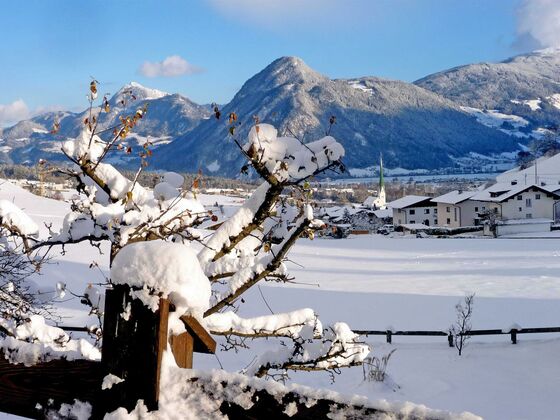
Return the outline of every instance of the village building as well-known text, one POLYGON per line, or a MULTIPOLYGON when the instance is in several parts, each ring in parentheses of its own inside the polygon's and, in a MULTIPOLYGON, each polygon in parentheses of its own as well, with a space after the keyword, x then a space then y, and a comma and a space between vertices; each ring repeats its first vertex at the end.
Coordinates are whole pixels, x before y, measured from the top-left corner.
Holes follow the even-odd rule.
POLYGON ((432 226, 437 225, 437 220, 438 214, 437 203, 433 202, 431 197, 425 196, 409 195, 386 204, 388 207, 392 208, 393 216, 393 223, 395 227, 406 224, 422 224, 428 226, 432 226))
POLYGON ((551 221, 560 221, 560 195, 557 185, 549 186, 542 186, 533 184, 523 185, 500 183, 493 186, 472 196, 470 199, 476 202, 485 203, 487 208, 492 210, 497 214, 497 218, 502 221, 520 219, 546 219, 551 221))
POLYGON ((478 225, 480 220, 477 214, 486 209, 485 203, 478 202, 470 199, 479 192, 477 191, 466 191, 456 190, 434 198, 431 200, 437 204, 437 225, 443 227, 449 227, 453 228, 478 225))

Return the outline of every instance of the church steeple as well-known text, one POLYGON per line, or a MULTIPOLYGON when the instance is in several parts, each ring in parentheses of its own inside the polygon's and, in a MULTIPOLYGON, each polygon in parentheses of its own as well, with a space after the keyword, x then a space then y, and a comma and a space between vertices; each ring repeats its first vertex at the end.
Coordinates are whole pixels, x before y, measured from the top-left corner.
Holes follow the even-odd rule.
POLYGON ((379 184, 380 190, 383 189, 384 191, 384 179, 383 166, 382 153, 380 153, 380 173, 379 184))

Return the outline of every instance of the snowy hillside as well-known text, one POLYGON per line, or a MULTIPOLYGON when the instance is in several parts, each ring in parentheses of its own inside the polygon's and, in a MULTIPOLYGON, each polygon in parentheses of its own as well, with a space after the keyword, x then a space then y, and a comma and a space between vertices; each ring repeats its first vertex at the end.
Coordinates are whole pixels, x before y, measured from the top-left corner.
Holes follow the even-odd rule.
MULTIPOLYGON (((441 95, 461 105, 489 112, 494 110, 510 118, 522 118, 529 122, 515 132, 517 136, 532 134, 538 129, 557 124, 560 117, 559 99, 560 89, 560 49, 549 48, 517 56, 498 63, 482 63, 465 65, 427 76, 413 83, 441 95)), ((504 124, 504 129, 512 131, 511 125, 504 124)))

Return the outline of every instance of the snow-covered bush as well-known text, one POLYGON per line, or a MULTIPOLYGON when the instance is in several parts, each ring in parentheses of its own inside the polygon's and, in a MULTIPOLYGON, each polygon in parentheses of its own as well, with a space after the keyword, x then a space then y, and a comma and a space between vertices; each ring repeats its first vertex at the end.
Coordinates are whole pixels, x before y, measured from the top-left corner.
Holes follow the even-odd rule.
MULTIPOLYGON (((237 338, 256 338, 284 337, 287 344, 260 356, 246 370, 247 374, 275 377, 275 373, 290 370, 328 370, 335 372, 341 368, 362 364, 370 350, 343 322, 324 327, 311 308, 287 313, 242 319, 235 312, 243 294, 259 282, 268 280, 283 282, 289 279, 284 263, 288 252, 299 237, 312 235, 324 223, 314 218, 309 196, 301 186, 308 179, 328 169, 339 167, 345 150, 331 135, 305 144, 294 137, 280 137, 273 126, 256 121, 245 142, 234 138, 236 115, 230 115, 230 134, 262 182, 249 199, 212 234, 198 226, 210 216, 191 191, 183 189, 184 179, 176 173, 166 173, 152 191, 138 183, 139 175, 148 162, 151 151, 148 143, 141 154, 142 164, 133 180, 127 178, 106 160, 113 153, 131 153, 125 140, 147 111, 144 107, 121 117, 118 127, 100 127, 94 112, 108 112, 109 104, 104 97, 100 108, 92 107, 98 91, 93 81, 90 96, 90 113, 79 136, 65 143, 62 149, 72 166, 61 170, 75 180, 80 197, 72 203, 71 212, 65 215, 62 228, 45 239, 37 236, 38 229, 24 213, 6 203, 0 203, 0 220, 4 229, 19 239, 26 254, 32 258, 39 251, 86 241, 97 247, 103 240, 111 244, 111 275, 107 287, 123 283, 129 288, 131 296, 156 311, 160 297, 168 297, 177 309, 173 323, 183 314, 195 316, 212 334, 224 336, 233 348, 237 338), (283 197, 286 193, 293 197, 289 204, 283 197)), ((102 316, 100 294, 97 289, 84 295, 84 299, 102 316)), ((127 308, 123 308, 122 318, 127 319, 127 308)), ((178 332, 175 324, 169 330, 178 332)))

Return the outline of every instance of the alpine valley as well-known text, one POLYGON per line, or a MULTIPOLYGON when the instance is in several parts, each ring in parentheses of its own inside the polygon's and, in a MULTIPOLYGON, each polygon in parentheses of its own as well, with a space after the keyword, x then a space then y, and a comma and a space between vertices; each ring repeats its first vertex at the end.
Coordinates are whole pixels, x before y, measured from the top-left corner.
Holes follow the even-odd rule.
MULTIPOLYGON (((128 154, 116 150, 111 162, 124 167, 136 166, 142 145, 148 140, 154 152, 149 161, 151 168, 190 172, 202 170, 205 174, 236 177, 245 162, 227 128, 227 115, 234 111, 239 117, 240 127, 234 136, 243 140, 257 115, 259 121, 274 124, 281 134, 296 136, 305 143, 325 135, 331 115, 337 118, 330 132, 346 149, 344 161, 352 176, 367 176, 375 173, 381 152, 386 167, 410 172, 447 171, 488 171, 504 169, 512 165, 516 155, 534 138, 542 137, 549 127, 557 124, 560 117, 560 50, 549 49, 518 56, 499 63, 484 63, 462 66, 425 77, 413 83, 370 77, 333 80, 315 71, 298 57, 284 57, 276 60, 246 82, 229 103, 219 107, 223 118, 215 119, 210 106, 197 104, 182 95, 165 93, 133 82, 125 86, 109 99, 110 113, 100 113, 99 129, 109 129, 125 111, 130 112, 148 103, 148 112, 126 140, 132 152, 128 154)), ((0 162, 34 165, 39 159, 62 160, 61 143, 78 134, 89 115, 89 109, 82 112, 48 112, 0 130, 0 162), (58 134, 49 133, 55 121, 60 123, 58 134)))

